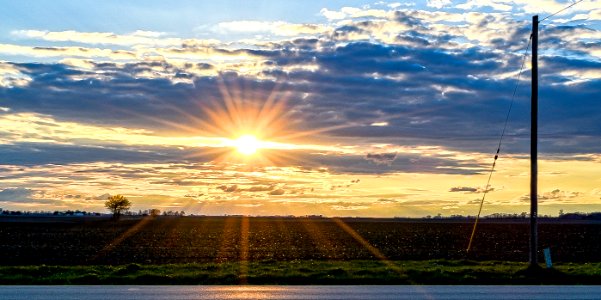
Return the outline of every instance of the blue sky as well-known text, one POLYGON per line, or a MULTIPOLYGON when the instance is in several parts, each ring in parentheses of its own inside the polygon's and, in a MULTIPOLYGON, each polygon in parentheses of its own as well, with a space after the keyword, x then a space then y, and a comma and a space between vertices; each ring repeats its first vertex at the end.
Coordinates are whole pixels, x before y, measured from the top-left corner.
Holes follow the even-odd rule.
POLYGON ((9 28, 42 28, 53 31, 71 30, 86 31, 109 31, 119 33, 129 33, 137 30, 160 31, 165 31, 182 36, 193 37, 203 33, 197 31, 196 27, 212 25, 220 22, 240 20, 251 20, 272 21, 285 20, 291 22, 306 23, 323 22, 324 18, 319 12, 322 8, 337 9, 344 6, 362 7, 373 3, 365 1, 211 1, 175 1, 169 2, 152 0, 142 2, 130 1, 38 1, 32 2, 2 1, 2 15, 3 24, 9 28))
MULTIPOLYGON (((6 1, 0 16, 0 207, 12 209, 77 209, 100 210, 107 194, 123 193, 134 200, 135 208, 184 209, 190 213, 307 214, 379 216, 422 216, 428 214, 473 214, 494 153, 530 32, 532 14, 546 16, 572 3, 552 0, 522 1, 459 1, 439 0, 416 2, 321 1, 218 1, 134 2, 112 1, 37 1, 33 3, 6 1)), ((584 1, 540 24, 540 97, 541 205, 543 213, 555 214, 559 211, 593 211, 601 209, 601 124, 598 117, 601 113, 601 7, 598 1, 584 1)), ((517 93, 510 121, 485 213, 527 211, 530 67, 527 60, 517 93)))

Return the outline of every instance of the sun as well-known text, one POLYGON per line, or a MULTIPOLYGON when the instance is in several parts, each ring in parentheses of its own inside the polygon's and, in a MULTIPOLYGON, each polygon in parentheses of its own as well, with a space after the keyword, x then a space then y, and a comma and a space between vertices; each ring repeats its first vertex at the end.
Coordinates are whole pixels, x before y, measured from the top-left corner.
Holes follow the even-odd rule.
POLYGON ((246 155, 248 156, 254 154, 261 148, 261 144, 262 144, 255 136, 251 135, 242 135, 237 139, 233 141, 233 145, 240 154, 246 155))

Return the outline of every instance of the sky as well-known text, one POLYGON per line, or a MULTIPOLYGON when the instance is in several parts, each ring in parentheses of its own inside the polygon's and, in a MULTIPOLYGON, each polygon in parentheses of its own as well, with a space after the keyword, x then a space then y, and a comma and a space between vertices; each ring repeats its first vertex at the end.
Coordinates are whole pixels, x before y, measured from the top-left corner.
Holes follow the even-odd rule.
POLYGON ((497 0, 436 0, 398 2, 368 1, 1 1, 0 20, 0 209, 42 211, 67 210, 105 211, 103 204, 109 195, 123 194, 133 202, 132 211, 154 208, 195 214, 298 215, 404 217, 475 215, 484 191, 488 189, 483 214, 528 212, 529 208, 530 67, 528 48, 533 15, 539 14, 539 213, 601 211, 601 2, 587 0, 545 20, 541 20, 574 2, 554 0, 515 1, 497 0), (489 188, 486 183, 510 104, 511 111, 497 164, 489 188), (517 77, 524 60, 524 72, 517 77))

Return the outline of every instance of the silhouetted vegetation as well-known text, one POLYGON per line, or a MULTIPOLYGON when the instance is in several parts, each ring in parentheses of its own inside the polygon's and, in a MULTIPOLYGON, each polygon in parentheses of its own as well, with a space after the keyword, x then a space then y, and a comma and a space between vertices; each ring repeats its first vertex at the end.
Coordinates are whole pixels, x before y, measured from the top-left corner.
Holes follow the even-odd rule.
POLYGON ((109 196, 106 202, 104 203, 105 207, 111 211, 113 215, 113 218, 119 218, 122 214, 123 213, 129 210, 131 206, 131 203, 125 196, 121 195, 112 195, 114 196, 109 196))
POLYGON ((587 213, 577 213, 579 212, 575 213, 560 214, 559 219, 566 220, 601 220, 601 212, 587 213))
POLYGON ((18 211, 8 210, 0 210, 0 216, 30 216, 34 217, 39 216, 99 216, 103 214, 96 212, 90 212, 77 210, 55 211, 24 211, 16 210, 18 211))

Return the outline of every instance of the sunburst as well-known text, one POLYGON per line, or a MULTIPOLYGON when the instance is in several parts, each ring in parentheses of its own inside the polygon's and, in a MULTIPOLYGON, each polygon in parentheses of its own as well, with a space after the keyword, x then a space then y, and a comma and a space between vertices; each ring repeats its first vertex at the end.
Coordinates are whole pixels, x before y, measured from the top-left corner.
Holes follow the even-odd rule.
MULTIPOLYGON (((227 140, 223 147, 213 149, 217 154, 216 162, 236 163, 241 162, 248 165, 278 165, 308 163, 294 153, 307 147, 305 137, 331 129, 305 131, 295 130, 295 125, 299 124, 295 111, 289 108, 288 103, 291 93, 279 91, 277 83, 266 97, 258 90, 243 88, 235 84, 227 84, 222 80, 219 85, 221 97, 212 101, 204 101, 200 107, 206 117, 201 121, 196 118, 199 128, 203 129, 209 135, 226 138, 227 140)), ((202 149, 202 153, 207 153, 207 149, 202 149)))
POLYGON ((164 109, 174 111, 181 117, 177 120, 169 119, 128 111, 127 112, 137 117, 141 117, 166 126, 166 132, 174 136, 191 137, 206 137, 220 142, 210 145, 198 145, 198 151, 185 157, 189 158, 202 157, 216 163, 241 163, 245 165, 270 165, 275 166, 309 164, 313 161, 305 161, 307 156, 297 155, 299 151, 310 150, 321 152, 341 151, 340 147, 309 142, 323 132, 344 128, 351 125, 336 126, 307 130, 298 130, 297 126, 302 122, 297 110, 293 109, 287 104, 292 93, 279 90, 279 83, 275 84, 268 95, 263 94, 264 88, 250 88, 246 85, 239 85, 240 81, 230 81, 227 85, 224 78, 218 78, 219 95, 210 96, 204 95, 195 102, 198 110, 189 107, 185 109, 157 98, 152 100, 161 104, 164 109))

